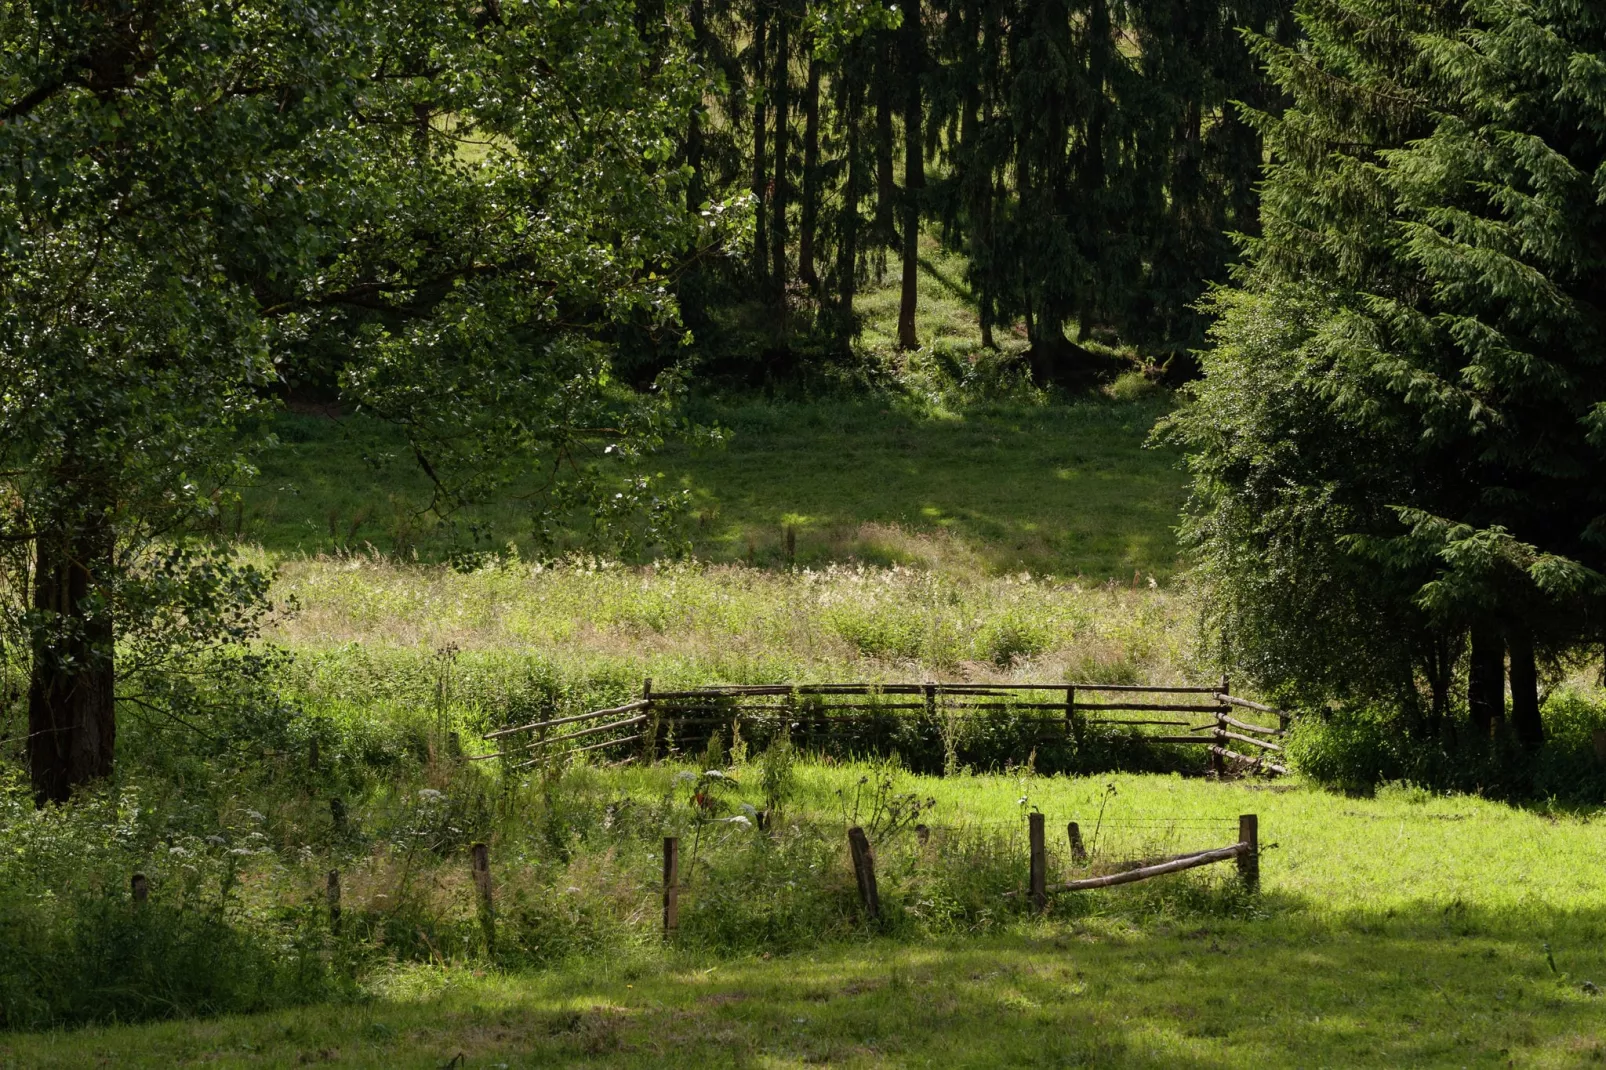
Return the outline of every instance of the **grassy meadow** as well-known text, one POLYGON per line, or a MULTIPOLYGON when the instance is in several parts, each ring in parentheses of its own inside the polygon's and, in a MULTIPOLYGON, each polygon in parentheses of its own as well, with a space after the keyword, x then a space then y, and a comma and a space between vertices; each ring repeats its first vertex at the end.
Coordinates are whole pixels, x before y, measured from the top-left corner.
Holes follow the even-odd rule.
MULTIPOLYGON (((1226 867, 1120 888, 1058 896, 1044 920, 1005 908, 949 926, 908 927, 939 883, 902 836, 881 839, 882 894, 903 922, 883 935, 849 919, 852 879, 842 850, 824 853, 842 912, 834 938, 803 947, 718 954, 697 948, 702 904, 729 907, 731 874, 709 852, 682 892, 687 946, 665 946, 655 937, 656 894, 651 844, 573 863, 545 892, 560 902, 584 898, 581 884, 610 884, 637 928, 607 949, 539 972, 489 970, 471 955, 379 969, 356 1005, 281 1010, 267 1015, 3 1037, 0 1065, 37 1067, 218 1065, 481 1066, 1244 1066, 1586 1066, 1606 1056, 1599 986, 1606 977, 1606 901, 1598 875, 1606 864, 1597 820, 1393 788, 1368 799, 1344 799, 1295 785, 1218 784, 1173 777, 1054 779, 973 775, 945 779, 903 778, 896 787, 933 796, 934 843, 963 840, 966 828, 997 827, 1017 861, 1004 887, 1024 884, 1022 796, 1057 823, 1072 816, 1097 833, 1094 856, 1225 843, 1239 811, 1261 815, 1263 894, 1243 896, 1226 867)), ((839 798, 873 767, 803 767, 790 814, 842 828, 839 798)), ((578 794, 650 798, 670 790, 677 768, 587 772, 578 794)), ((497 885, 510 896, 533 866, 499 843, 497 885)), ((726 858, 775 849, 760 832, 735 828, 726 858)), ((442 887, 462 911, 470 890, 459 879, 442 887)), ((1056 851, 1051 880, 1070 864, 1056 851)))
MULTIPOLYGON (((419 514, 426 486, 387 430, 360 416, 304 408, 278 421, 280 443, 223 527, 245 558, 276 571, 267 643, 287 657, 218 663, 192 683, 209 719, 200 727, 128 710, 118 782, 74 807, 35 813, 19 773, 0 774, 0 1067, 341 1065, 358 1067, 681 1066, 1585 1066, 1606 1062, 1606 844, 1598 808, 1553 802, 1513 805, 1394 783, 1340 795, 1304 779, 1224 782, 1174 774, 1039 775, 1030 755, 958 749, 957 776, 919 776, 887 756, 815 753, 729 734, 713 749, 655 765, 489 760, 492 728, 625 702, 651 677, 658 689, 722 682, 950 680, 1190 683, 1215 678, 1196 653, 1196 612, 1171 531, 1185 490, 1175 454, 1144 445, 1169 398, 1138 382, 1080 399, 1051 398, 977 368, 983 364, 957 266, 928 249, 920 354, 895 356, 901 389, 846 402, 692 399, 687 416, 731 432, 725 449, 669 448, 656 460, 664 481, 691 492, 690 557, 646 563, 532 556, 525 509, 513 496, 440 525, 419 514), (1262 889, 1251 894, 1227 864, 1111 889, 1057 895, 1043 918, 1027 910, 1026 813, 1048 815, 1051 882, 1235 840, 1239 813, 1260 815, 1262 889), (857 823, 875 842, 884 916, 863 918, 844 840, 857 823), (662 836, 682 841, 681 930, 666 941, 658 923, 662 836), (477 911, 465 851, 488 842, 498 907, 490 930, 477 911), (1092 858, 1073 860, 1064 829, 1079 821, 1092 858), (149 878, 150 902, 136 907, 126 890, 133 871, 149 878), (328 871, 340 871, 341 920, 328 913, 328 871)), ((1585 764, 1603 706, 1584 672, 1556 709, 1585 764)), ((885 352, 892 286, 868 295, 867 347, 885 352)))

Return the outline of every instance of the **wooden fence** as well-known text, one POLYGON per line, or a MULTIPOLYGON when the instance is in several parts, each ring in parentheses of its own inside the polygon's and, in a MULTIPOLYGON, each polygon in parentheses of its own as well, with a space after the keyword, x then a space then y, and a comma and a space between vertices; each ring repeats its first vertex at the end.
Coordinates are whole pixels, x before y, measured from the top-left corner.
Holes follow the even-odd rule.
POLYGON ((555 750, 572 753, 631 750, 648 761, 666 753, 669 738, 684 745, 734 724, 787 725, 789 729, 826 737, 864 723, 917 718, 935 725, 997 715, 1001 710, 1033 723, 1039 738, 1081 739, 1089 725, 1171 729, 1138 735, 1144 743, 1204 747, 1218 776, 1233 772, 1285 774, 1288 770, 1275 760, 1284 748, 1273 740, 1285 735, 1288 717, 1280 710, 1230 694, 1225 677, 1218 686, 1165 686, 1080 683, 913 683, 773 685, 728 685, 655 692, 647 679, 639 699, 617 706, 505 728, 487 734, 488 739, 505 740, 500 751, 472 759, 511 758, 518 769, 541 762, 555 750), (1275 729, 1246 719, 1255 714, 1275 716, 1279 725, 1275 729))

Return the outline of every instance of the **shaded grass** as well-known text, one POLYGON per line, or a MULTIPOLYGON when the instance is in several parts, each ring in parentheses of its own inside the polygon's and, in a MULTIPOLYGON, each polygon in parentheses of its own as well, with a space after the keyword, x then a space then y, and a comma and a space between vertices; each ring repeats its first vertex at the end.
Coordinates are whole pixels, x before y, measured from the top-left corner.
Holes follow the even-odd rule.
MULTIPOLYGON (((725 449, 671 446, 652 462, 665 485, 690 492, 693 507, 685 532, 697 557, 773 565, 785 562, 785 528, 795 529, 795 562, 809 565, 850 558, 874 563, 921 562, 958 556, 996 571, 1027 569, 1099 581, 1140 572, 1166 578, 1177 568, 1173 526, 1185 485, 1174 452, 1143 448, 1146 435, 1168 404, 1162 397, 1123 403, 1095 400, 1064 404, 999 404, 955 413, 923 409, 889 399, 877 402, 703 402, 689 409, 691 418, 732 431, 725 449)), ((515 486, 503 500, 462 512, 447 526, 422 511, 430 499, 425 479, 392 430, 368 418, 290 413, 276 424, 282 445, 263 459, 257 483, 244 491, 241 510, 222 519, 223 530, 281 553, 313 553, 370 544, 387 553, 440 557, 459 547, 502 549, 510 540, 531 553, 531 520, 515 486)))

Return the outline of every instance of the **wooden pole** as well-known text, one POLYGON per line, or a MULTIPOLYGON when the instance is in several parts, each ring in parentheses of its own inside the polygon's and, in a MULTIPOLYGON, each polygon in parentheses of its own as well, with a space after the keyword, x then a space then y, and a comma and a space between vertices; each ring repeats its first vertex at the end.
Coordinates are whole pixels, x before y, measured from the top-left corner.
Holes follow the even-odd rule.
POLYGON ((338 869, 332 869, 327 873, 326 890, 326 897, 331 931, 338 934, 341 926, 341 890, 340 877, 338 869))
POLYGON ((929 845, 930 835, 930 827, 924 824, 916 824, 915 829, 918 843, 922 847, 929 845))
POLYGON ((644 678, 641 701, 648 720, 642 734, 642 745, 641 756, 643 765, 651 764, 657 757, 657 741, 659 736, 661 715, 653 708, 652 677, 644 678))
POLYGON ((1226 741, 1226 729, 1222 718, 1225 707, 1216 713, 1216 724, 1211 734, 1216 746, 1211 752, 1211 765, 1212 771, 1218 779, 1224 777, 1226 769, 1225 761, 1219 750, 1225 749, 1226 741))
POLYGON ((142 873, 134 873, 130 880, 130 887, 132 899, 136 907, 141 906, 147 901, 149 890, 147 877, 142 873))
POLYGON ((1239 817, 1239 840, 1248 847, 1237 859, 1238 872, 1246 887, 1252 892, 1259 892, 1258 838, 1258 817, 1254 814, 1244 814, 1239 817))
POLYGON ((1067 724, 1074 738, 1079 744, 1082 740, 1083 734, 1082 724, 1076 713, 1076 687, 1072 685, 1066 687, 1066 712, 1067 724))
POLYGON ((488 955, 494 955, 495 936, 493 887, 489 868, 488 847, 484 842, 471 845, 471 868, 478 896, 479 913, 488 955))
POLYGON ((856 826, 849 829, 849 842, 857 883, 867 920, 874 921, 879 918, 879 899, 874 868, 873 850, 862 827, 856 826))
POLYGON ((1080 828, 1077 822, 1073 821, 1068 823, 1068 834, 1073 861, 1084 864, 1088 859, 1088 854, 1083 841, 1080 828))
POLYGON ((1028 814, 1030 854, 1029 887, 1034 910, 1039 913, 1045 912, 1047 907, 1046 878, 1045 820, 1043 814, 1036 812, 1028 814))
POLYGON ((663 850, 663 926, 666 937, 672 934, 678 929, 678 837, 671 836, 664 839, 663 850))
POLYGON ((1050 890, 1056 892, 1082 890, 1115 886, 1201 866, 1241 856, 1244 850, 1240 843, 1227 847, 1184 856, 1153 865, 1103 876, 1075 880, 1054 885, 1050 890))

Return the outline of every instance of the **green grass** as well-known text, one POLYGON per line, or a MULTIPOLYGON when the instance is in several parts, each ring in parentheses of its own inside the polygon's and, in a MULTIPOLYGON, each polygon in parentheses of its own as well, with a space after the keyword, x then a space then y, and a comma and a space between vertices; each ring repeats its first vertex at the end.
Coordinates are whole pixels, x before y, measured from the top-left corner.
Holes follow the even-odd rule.
MULTIPOLYGON (((1129 581, 1134 571, 1168 578, 1177 566, 1173 528, 1185 489, 1175 453, 1143 444, 1166 402, 1162 399, 1126 403, 1088 401, 1070 404, 1000 405, 948 413, 893 402, 703 404, 693 410, 696 418, 731 429, 726 448, 669 447, 653 463, 667 485, 691 492, 693 507, 686 532, 698 557, 781 564, 786 527, 794 527, 796 561, 802 565, 849 559, 883 563, 928 561, 934 556, 968 555, 996 571, 1020 570, 1129 581)), ((424 478, 388 429, 366 419, 288 413, 277 424, 283 445, 263 459, 260 476, 226 526, 278 553, 313 553, 370 544, 385 552, 440 554, 452 539, 421 511, 429 500, 424 478)), ((464 544, 469 523, 484 529, 478 546, 529 545, 530 520, 525 506, 513 496, 464 513, 455 537, 464 544)))
MULTIPOLYGON (((468 961, 393 969, 372 983, 370 1002, 233 1018, 0 1038, 0 1066, 444 1066, 462 1052, 461 1066, 1127 1066, 1586 1066, 1606 1059, 1606 1028, 1594 986, 1606 982, 1606 910, 1599 827, 1587 819, 1392 788, 1373 799, 1348 799, 1285 784, 1272 789, 1155 777, 1067 780, 966 776, 909 785, 937 795, 939 823, 1020 821, 1022 793, 1058 822, 1076 816, 1090 830, 1103 800, 1103 849, 1119 853, 1157 835, 1138 821, 1164 820, 1183 846, 1213 846, 1223 835, 1200 824, 1251 809, 1261 815, 1264 892, 1258 903, 1180 893, 1231 884, 1218 866, 1209 878, 1180 877, 1061 899, 1047 920, 1009 920, 987 932, 906 942, 864 935, 788 955, 721 957, 640 946, 622 953, 534 973, 490 973, 468 961)), ((798 807, 823 813, 859 770, 807 768, 798 807)), ((672 770, 612 773, 616 791, 651 792, 672 770)))

